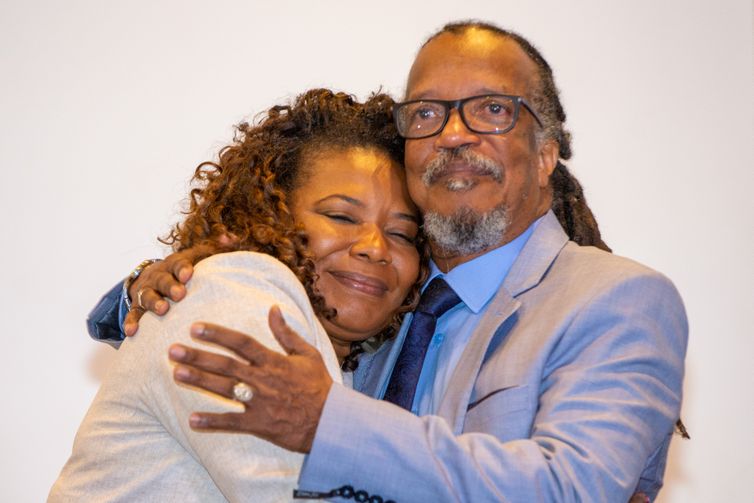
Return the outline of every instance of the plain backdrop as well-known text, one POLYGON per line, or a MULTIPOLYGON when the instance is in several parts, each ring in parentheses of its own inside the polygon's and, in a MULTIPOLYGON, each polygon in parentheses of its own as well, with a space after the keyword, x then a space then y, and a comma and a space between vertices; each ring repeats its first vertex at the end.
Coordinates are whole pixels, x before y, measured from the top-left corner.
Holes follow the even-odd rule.
POLYGON ((0 206, 2 212, 0 297, 2 345, 0 439, 0 502, 42 502, 69 454, 74 434, 93 396, 112 350, 87 338, 83 319, 102 293, 145 258, 163 256, 167 250, 155 241, 178 219, 190 175, 199 162, 210 159, 232 138, 232 126, 311 87, 328 86, 364 97, 380 86, 399 97, 412 59, 424 37, 452 19, 481 18, 521 32, 540 48, 553 67, 574 136, 575 158, 568 164, 581 180, 607 240, 616 252, 647 264, 673 278, 685 301, 691 326, 683 415, 693 439, 674 439, 662 502, 751 501, 754 469, 752 334, 754 234, 751 195, 754 161, 752 4, 747 0, 538 1, 318 1, 39 1, 1 0, 0 5, 0 206))

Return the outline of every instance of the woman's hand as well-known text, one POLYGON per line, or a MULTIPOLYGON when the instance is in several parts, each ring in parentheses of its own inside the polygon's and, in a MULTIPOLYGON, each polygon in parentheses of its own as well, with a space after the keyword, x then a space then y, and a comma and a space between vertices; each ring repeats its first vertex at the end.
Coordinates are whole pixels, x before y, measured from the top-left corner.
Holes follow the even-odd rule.
POLYGON ((137 332, 139 320, 147 310, 159 315, 164 315, 169 309, 169 303, 165 300, 168 298, 176 302, 181 300, 186 294, 185 285, 193 273, 193 264, 207 256, 202 249, 198 247, 171 254, 165 259, 148 266, 143 271, 131 284, 128 291, 132 307, 124 319, 123 328, 126 336, 132 336, 137 332))
POLYGON ((278 307, 273 307, 269 313, 269 325, 274 335, 287 354, 281 354, 266 347, 247 335, 219 326, 206 323, 195 323, 190 332, 195 339, 219 345, 231 350, 245 361, 177 344, 170 347, 169 358, 178 363, 174 370, 175 382, 191 385, 234 400, 234 386, 244 382, 253 392, 253 397, 242 402, 246 410, 241 413, 193 413, 188 420, 192 428, 201 431, 225 431, 250 433, 289 450, 305 453, 310 451, 319 421, 332 381, 319 352, 288 327, 278 307))
POLYGON ((163 260, 147 266, 129 287, 128 292, 132 307, 124 319, 123 329, 126 336, 132 336, 137 332, 139 320, 147 310, 161 316, 167 313, 169 309, 169 304, 166 299, 177 302, 183 299, 186 294, 185 284, 189 281, 193 273, 193 267, 196 263, 209 256, 221 252, 234 250, 238 240, 233 234, 223 234, 216 243, 202 244, 170 255, 163 260))

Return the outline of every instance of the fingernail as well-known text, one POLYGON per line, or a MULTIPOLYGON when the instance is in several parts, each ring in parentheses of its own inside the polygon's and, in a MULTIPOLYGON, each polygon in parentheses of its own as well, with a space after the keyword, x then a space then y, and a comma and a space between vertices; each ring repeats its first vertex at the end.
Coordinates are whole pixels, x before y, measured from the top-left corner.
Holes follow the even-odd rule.
POLYGON ((174 345, 169 348, 169 354, 172 358, 177 359, 184 359, 187 353, 185 349, 181 346, 174 345))
POLYGON ((131 323, 125 323, 123 327, 124 332, 126 336, 132 336, 135 331, 135 324, 131 323))
POLYGON ((202 427, 206 425, 206 421, 200 416, 196 414, 191 414, 189 418, 189 422, 192 427, 202 427))
POLYGON ((190 373, 188 369, 187 368, 182 366, 178 366, 175 370, 175 376, 180 379, 184 380, 189 378, 190 377, 190 373))
POLYGON ((194 323, 191 327, 190 332, 192 336, 200 337, 204 335, 205 328, 206 328, 204 324, 202 323, 194 323))
POLYGON ((190 269, 188 268, 183 268, 179 271, 178 276, 178 278, 181 282, 186 283, 190 277, 191 273, 190 269))
POLYGON ((175 300, 181 295, 183 291, 182 287, 175 285, 177 286, 172 286, 170 289, 170 297, 175 300))
POLYGON ((281 320, 282 323, 285 323, 285 320, 281 310, 279 306, 277 305, 273 305, 275 306, 272 306, 270 311, 281 320))
POLYGON ((155 310, 156 310, 158 314, 160 314, 164 313, 167 309, 168 305, 166 301, 161 300, 156 302, 155 306, 155 310))

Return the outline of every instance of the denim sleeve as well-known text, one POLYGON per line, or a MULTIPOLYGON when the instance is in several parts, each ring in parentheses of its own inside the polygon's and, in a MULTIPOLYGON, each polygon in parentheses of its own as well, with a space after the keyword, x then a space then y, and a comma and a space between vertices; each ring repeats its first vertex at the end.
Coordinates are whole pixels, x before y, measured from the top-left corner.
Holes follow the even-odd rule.
POLYGON ((107 343, 117 348, 120 344, 124 337, 122 330, 122 323, 126 315, 127 311, 122 293, 123 282, 120 282, 104 295, 87 317, 87 330, 90 336, 96 340, 107 343))

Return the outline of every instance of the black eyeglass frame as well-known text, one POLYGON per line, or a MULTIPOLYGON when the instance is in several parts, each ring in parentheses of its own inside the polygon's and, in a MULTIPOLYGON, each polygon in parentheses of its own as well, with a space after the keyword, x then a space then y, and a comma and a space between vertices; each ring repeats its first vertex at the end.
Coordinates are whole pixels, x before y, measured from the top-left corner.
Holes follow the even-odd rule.
POLYGON ((501 94, 482 94, 455 100, 424 99, 412 100, 394 104, 392 108, 394 122, 398 131, 399 135, 406 139, 423 139, 440 134, 446 126, 453 108, 458 110, 460 118, 467 129, 478 134, 505 134, 514 128, 517 123, 521 106, 522 104, 538 123, 540 127, 544 128, 542 121, 529 103, 522 96, 501 94), (497 131, 482 131, 472 128, 466 119, 463 106, 467 101, 486 97, 497 97, 511 99, 514 104, 514 111, 512 120, 510 125, 503 130, 497 131), (402 108, 413 103, 432 103, 442 105, 445 109, 445 116, 441 125, 435 132, 421 136, 416 136, 408 137, 400 133, 401 128, 399 124, 399 116, 398 111, 402 108))

